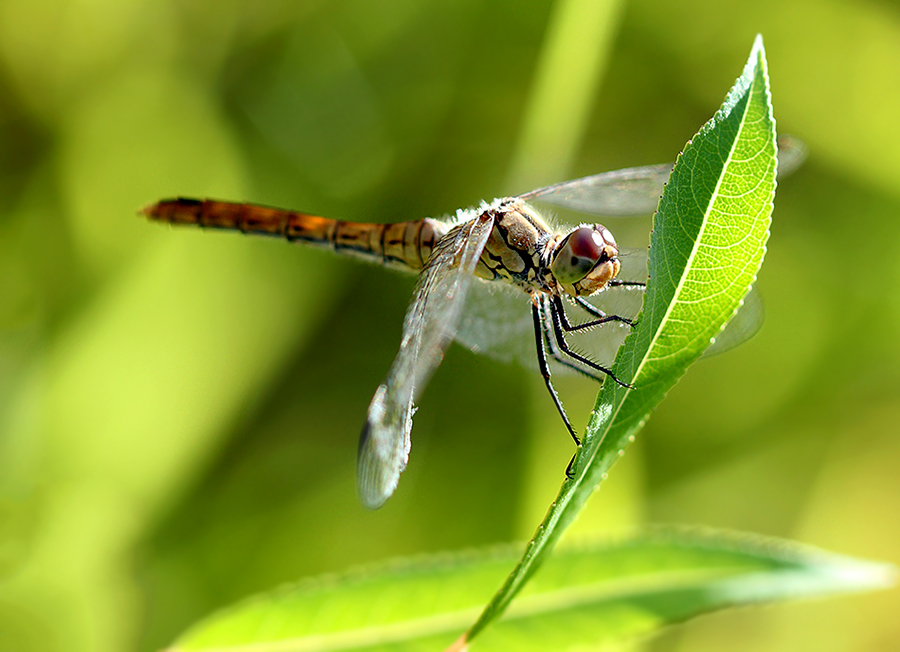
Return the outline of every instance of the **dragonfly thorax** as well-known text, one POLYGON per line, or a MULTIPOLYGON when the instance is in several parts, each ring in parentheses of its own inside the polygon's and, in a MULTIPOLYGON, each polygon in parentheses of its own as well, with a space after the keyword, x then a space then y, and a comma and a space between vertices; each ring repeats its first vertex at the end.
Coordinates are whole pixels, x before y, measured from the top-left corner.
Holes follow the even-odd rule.
POLYGON ((579 226, 563 236, 548 243, 548 248, 552 248, 549 266, 550 273, 561 291, 572 296, 588 296, 603 290, 607 285, 619 272, 618 249, 612 234, 601 224, 579 226))
POLYGON ((604 289, 619 272, 618 249, 612 234, 602 225, 581 225, 567 233, 555 234, 534 208, 520 198, 507 198, 482 207, 480 214, 491 216, 493 226, 475 271, 476 275, 488 280, 512 283, 529 293, 567 294, 571 296, 589 296, 604 289))
POLYGON ((536 211, 525 202, 517 198, 506 198, 482 207, 479 215, 492 217, 493 225, 475 271, 476 276, 492 281, 501 281, 513 284, 530 293, 549 290, 547 282, 549 277, 547 249, 554 233, 536 211))

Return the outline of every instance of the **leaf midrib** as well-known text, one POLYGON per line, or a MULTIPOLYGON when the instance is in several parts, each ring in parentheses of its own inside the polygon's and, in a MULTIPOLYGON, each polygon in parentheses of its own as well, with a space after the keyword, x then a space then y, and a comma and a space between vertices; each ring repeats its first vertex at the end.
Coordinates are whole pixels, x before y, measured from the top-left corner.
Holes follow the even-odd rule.
MULTIPOLYGON (((648 355, 654 348, 664 328, 677 304, 681 303, 679 298, 690 273, 683 273, 676 286, 673 298, 669 303, 665 313, 633 377, 638 378, 647 361, 657 359, 648 355)), ((719 196, 721 187, 726 175, 724 173, 719 175, 713 192, 710 197, 699 231, 694 241, 691 252, 685 265, 685 270, 693 269, 693 263, 700 248, 710 220, 710 215, 719 196)), ((745 128, 745 118, 751 102, 745 102, 744 110, 738 131, 730 147, 728 154, 723 163, 723 171, 727 169, 733 159, 735 150, 740 140, 740 134, 745 128)), ((756 82, 755 78, 748 90, 748 94, 752 94, 756 82)))

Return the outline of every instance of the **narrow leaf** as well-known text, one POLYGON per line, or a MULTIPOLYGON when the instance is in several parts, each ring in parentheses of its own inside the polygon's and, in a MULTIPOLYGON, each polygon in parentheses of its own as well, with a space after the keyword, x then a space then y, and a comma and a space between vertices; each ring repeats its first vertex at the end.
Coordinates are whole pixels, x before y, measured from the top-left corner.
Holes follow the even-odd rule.
MULTIPOLYGON (((504 617, 475 643, 475 649, 561 651, 645 635, 671 623, 730 606, 833 593, 867 590, 888 586, 892 580, 891 567, 825 553, 781 541, 731 533, 671 529, 655 531, 616 542, 596 543, 554 554, 504 617)), ((518 554, 510 546, 453 556, 433 556, 305 582, 248 600, 200 623, 173 644, 169 652, 269 652, 435 650, 448 646, 472 618, 518 554)))

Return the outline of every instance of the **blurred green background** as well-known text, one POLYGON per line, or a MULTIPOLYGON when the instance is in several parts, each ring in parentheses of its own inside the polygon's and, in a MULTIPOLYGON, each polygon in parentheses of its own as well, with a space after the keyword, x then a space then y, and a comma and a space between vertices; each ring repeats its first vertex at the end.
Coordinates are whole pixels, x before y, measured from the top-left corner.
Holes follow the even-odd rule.
MULTIPOLYGON (((900 58, 900 8, 890 1, 789 0, 658 2, 407 0, 294 1, 4 0, 0 2, 0 651, 154 651, 210 610, 296 578, 390 557, 524 539, 530 535, 560 485, 572 446, 538 377, 453 347, 420 404, 411 461, 395 496, 380 512, 365 512, 356 501, 354 471, 357 438, 367 405, 395 353, 413 278, 279 242, 151 224, 134 216, 142 205, 173 194, 253 201, 353 220, 388 221, 439 215, 495 196, 602 170, 669 161, 717 107, 743 66, 757 31, 765 37, 779 130, 805 139, 811 151, 806 165, 779 186, 768 256, 758 283, 768 305, 765 328, 742 348, 696 365, 663 403, 571 533, 570 540, 651 522, 698 523, 788 537, 843 553, 900 563, 900 58)), ((631 647, 649 650, 884 650, 900 648, 900 596, 892 592, 728 613, 702 619, 631 647)), ((597 387, 577 379, 558 383, 576 427, 582 430, 597 387)))

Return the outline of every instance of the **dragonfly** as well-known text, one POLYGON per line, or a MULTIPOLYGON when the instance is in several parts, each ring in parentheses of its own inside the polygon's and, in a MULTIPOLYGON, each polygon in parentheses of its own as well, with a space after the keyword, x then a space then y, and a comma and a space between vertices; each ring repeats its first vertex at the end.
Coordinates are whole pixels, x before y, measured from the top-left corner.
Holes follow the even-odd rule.
MULTIPOLYGON (((581 442, 551 381, 553 371, 571 372, 628 386, 595 356, 614 354, 639 310, 646 279, 647 250, 629 251, 619 247, 611 231, 600 223, 582 223, 555 229, 533 204, 537 202, 592 215, 620 218, 653 213, 673 165, 667 164, 623 169, 570 180, 458 211, 452 218, 430 218, 386 224, 350 222, 254 204, 202 199, 175 198, 159 201, 141 210, 146 217, 163 222, 264 235, 320 247, 419 274, 405 317, 400 347, 384 381, 378 387, 369 406, 358 449, 357 484, 362 504, 377 509, 393 494, 408 461, 415 404, 453 339, 470 349, 537 368, 551 398, 576 446, 581 442), (577 349, 568 340, 581 337, 577 349), (620 273, 631 264, 630 274, 620 273)), ((756 333, 762 320, 759 300, 751 292, 744 307, 717 340, 727 349, 756 333)), ((787 136, 779 140, 779 175, 795 169, 806 155, 803 143, 787 136)))

